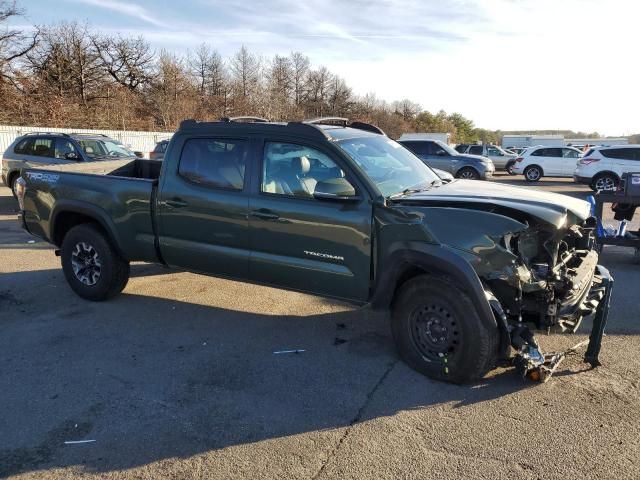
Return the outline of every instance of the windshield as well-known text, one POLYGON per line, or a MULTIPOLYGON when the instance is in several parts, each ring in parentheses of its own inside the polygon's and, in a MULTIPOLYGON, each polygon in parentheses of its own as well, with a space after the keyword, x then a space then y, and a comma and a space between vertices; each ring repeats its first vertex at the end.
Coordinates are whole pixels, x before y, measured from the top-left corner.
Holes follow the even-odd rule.
POLYGON ((111 157, 135 157, 135 154, 121 143, 110 139, 83 139, 78 141, 78 142, 88 156, 92 158, 113 156, 111 157))
POLYGON ((457 151, 447 144, 439 140, 435 140, 434 142, 447 152, 450 155, 455 156, 460 154, 457 151))
POLYGON ((336 142, 361 168, 369 178, 373 181, 384 196, 390 196, 411 189, 427 188, 432 185, 440 183, 439 177, 415 155, 398 143, 384 136, 345 139, 336 142))

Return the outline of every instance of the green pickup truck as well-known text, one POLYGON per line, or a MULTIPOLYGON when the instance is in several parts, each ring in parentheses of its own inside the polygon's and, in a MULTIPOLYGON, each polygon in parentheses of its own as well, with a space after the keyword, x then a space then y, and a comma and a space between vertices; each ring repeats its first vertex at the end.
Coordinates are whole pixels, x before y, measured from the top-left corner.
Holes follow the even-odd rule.
POLYGON ((66 279, 74 291, 83 298, 96 301, 108 299, 126 288, 131 261, 154 262, 182 269, 320 295, 391 312, 392 334, 402 357, 411 366, 430 377, 459 383, 479 378, 501 361, 519 359, 523 374, 544 366, 545 359, 528 327, 575 332, 583 317, 596 313, 586 360, 596 366, 612 282, 593 248, 593 224, 589 203, 566 196, 486 182, 443 180, 413 154, 373 125, 332 118, 303 122, 278 123, 232 119, 208 123, 185 120, 171 140, 162 163, 140 160, 23 169, 17 188, 23 228, 57 246, 66 279))

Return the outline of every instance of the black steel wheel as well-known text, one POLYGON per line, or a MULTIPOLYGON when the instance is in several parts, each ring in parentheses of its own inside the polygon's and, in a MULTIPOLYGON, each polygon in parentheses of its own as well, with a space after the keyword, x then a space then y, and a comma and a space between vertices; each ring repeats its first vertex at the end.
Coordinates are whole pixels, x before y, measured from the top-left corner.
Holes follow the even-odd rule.
POLYGON ((455 283, 444 277, 425 275, 420 275, 409 280, 400 287, 395 296, 392 309, 392 333, 400 354, 407 364, 416 370, 431 378, 456 383, 461 383, 478 379, 495 366, 500 338, 499 331, 493 319, 484 319, 479 313, 467 293, 455 283))
POLYGON ((446 302, 439 302, 435 300, 428 304, 419 305, 410 315, 409 321, 411 326, 412 340, 416 349, 425 357, 433 361, 438 361, 446 355, 455 353, 455 349, 459 346, 461 339, 460 332, 455 319, 449 311, 446 302))

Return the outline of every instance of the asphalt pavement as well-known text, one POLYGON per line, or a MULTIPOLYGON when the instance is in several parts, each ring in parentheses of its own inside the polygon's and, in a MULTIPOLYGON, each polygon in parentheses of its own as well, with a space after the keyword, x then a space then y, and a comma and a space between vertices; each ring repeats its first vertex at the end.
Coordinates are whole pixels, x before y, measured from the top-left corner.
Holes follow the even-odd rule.
MULTIPOLYGON (((510 369, 498 369, 476 385, 456 386, 429 380, 402 364, 392 344, 387 317, 335 301, 141 264, 132 265, 132 277, 122 296, 105 303, 91 303, 78 298, 68 287, 52 248, 22 232, 15 218, 15 203, 8 189, 1 187, 0 198, 0 478, 310 478, 558 479, 575 478, 640 479, 640 320, 639 316, 640 266, 633 263, 631 250, 607 246, 600 260, 616 277, 610 320, 601 355, 603 366, 591 371, 579 356, 569 357, 549 383, 538 384, 522 380, 510 369), (274 351, 298 349, 301 353, 278 354, 274 351)), ((543 350, 563 350, 587 337, 583 334, 539 336, 543 350)), ((536 187, 582 197, 588 192, 569 180, 544 180, 536 187)), ((522 180, 501 176, 496 180, 522 184, 522 180)))

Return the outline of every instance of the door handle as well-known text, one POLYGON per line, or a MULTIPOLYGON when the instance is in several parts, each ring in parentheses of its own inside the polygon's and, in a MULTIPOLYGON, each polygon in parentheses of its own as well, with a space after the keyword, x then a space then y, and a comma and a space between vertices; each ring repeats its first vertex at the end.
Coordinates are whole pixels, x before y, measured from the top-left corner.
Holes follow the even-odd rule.
POLYGON ((258 209, 260 210, 255 210, 250 212, 250 216, 258 218, 264 220, 276 220, 280 218, 281 217, 277 214, 267 209, 258 209))
POLYGON ((173 198, 173 199, 165 201, 165 205, 166 205, 173 208, 183 208, 188 206, 187 202, 179 198, 173 198))

